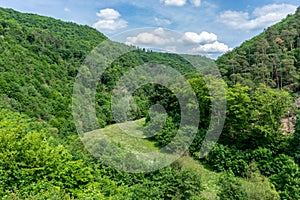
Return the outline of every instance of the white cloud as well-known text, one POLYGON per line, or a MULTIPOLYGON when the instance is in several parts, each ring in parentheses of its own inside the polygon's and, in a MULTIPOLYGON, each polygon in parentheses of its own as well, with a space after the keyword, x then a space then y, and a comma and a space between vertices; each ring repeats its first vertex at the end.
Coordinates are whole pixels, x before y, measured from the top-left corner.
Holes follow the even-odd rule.
POLYGON ((200 45, 197 47, 192 49, 191 52, 196 53, 224 53, 231 50, 226 44, 218 42, 218 41, 213 42, 215 43, 210 44, 200 45))
POLYGON ((64 11, 67 12, 71 12, 71 10, 70 9, 66 7, 65 9, 64 7, 64 11))
POLYGON ((260 8, 256 8, 253 13, 254 15, 259 17, 268 14, 277 14, 283 16, 281 15, 285 15, 296 12, 297 6, 288 4, 270 4, 272 5, 267 5, 260 8))
POLYGON ((228 51, 232 49, 227 46, 227 45, 218 41, 217 35, 204 31, 199 34, 192 32, 186 32, 185 34, 181 34, 167 29, 159 28, 151 29, 139 30, 139 32, 135 32, 132 36, 126 38, 125 44, 130 45, 137 46, 141 48, 157 49, 157 50, 165 52, 186 53, 205 55, 214 58, 219 55, 228 51))
POLYGON ((230 11, 226 11, 222 13, 221 12, 220 18, 221 22, 233 28, 238 29, 243 27, 240 26, 246 26, 244 25, 250 22, 247 22, 247 21, 249 17, 249 14, 245 12, 230 11))
POLYGON ((103 9, 99 11, 99 13, 95 14, 100 18, 97 22, 93 24, 93 27, 102 32, 106 33, 110 33, 115 31, 118 29, 119 29, 127 27, 128 22, 122 19, 121 18, 121 14, 117 11, 113 9, 109 8, 105 9, 103 9))
POLYGON ((278 22, 282 19, 286 17, 287 15, 295 12, 297 8, 296 6, 288 4, 270 4, 272 5, 268 5, 258 8, 256 8, 250 16, 250 14, 246 12, 230 11, 226 11, 220 14, 219 18, 221 22, 225 24, 234 29, 239 29, 252 30, 264 28, 272 25, 278 22))
POLYGON ((170 6, 184 6, 186 4, 186 0, 160 0, 161 3, 162 1, 165 5, 170 6))
POLYGON ((163 37, 165 37, 166 33, 164 29, 162 28, 158 28, 154 30, 153 33, 158 36, 163 37))
POLYGON ((162 19, 155 17, 154 20, 156 24, 156 25, 160 26, 165 25, 170 25, 171 23, 171 21, 167 19, 162 19))
POLYGON ((192 44, 207 43, 211 43, 217 41, 217 35, 216 35, 213 33, 209 33, 205 31, 204 31, 199 34, 192 32, 188 32, 184 33, 184 35, 181 40, 183 41, 181 42, 192 44))
POLYGON ((175 46, 168 46, 164 49, 168 52, 171 53, 177 53, 177 47, 175 46))
POLYGON ((197 7, 201 6, 201 0, 190 0, 191 4, 192 4, 197 7))
POLYGON ((98 17, 109 20, 113 20, 117 19, 121 16, 119 12, 113 9, 109 8, 105 9, 100 10, 100 12, 96 14, 98 17))
POLYGON ((157 45, 159 46, 168 44, 174 42, 174 38, 172 38, 168 37, 164 30, 165 29, 159 28, 157 29, 156 29, 152 32, 146 32, 140 33, 136 36, 132 37, 127 37, 126 42, 124 42, 128 45, 134 45, 138 46, 149 45, 157 45))

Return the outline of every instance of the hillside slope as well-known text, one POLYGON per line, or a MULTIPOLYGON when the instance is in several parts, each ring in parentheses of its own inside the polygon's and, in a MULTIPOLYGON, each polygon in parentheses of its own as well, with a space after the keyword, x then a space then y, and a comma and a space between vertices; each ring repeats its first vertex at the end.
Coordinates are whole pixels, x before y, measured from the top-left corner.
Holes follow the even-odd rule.
MULTIPOLYGON (((0 101, 2 106, 18 111, 23 112, 32 117, 50 122, 50 124, 58 128, 60 133, 66 134, 75 133, 75 128, 71 114, 71 103, 72 91, 75 78, 81 65, 88 54, 103 41, 107 39, 104 35, 91 27, 79 25, 33 14, 25 14, 9 9, 0 8, 0 101)), ((106 87, 98 90, 106 90, 98 93, 99 105, 97 107, 100 120, 103 125, 113 123, 111 113, 107 111, 110 107, 110 97, 109 93, 115 83, 122 74, 130 68, 145 62, 149 62, 165 64, 172 66, 184 73, 191 71, 191 67, 189 63, 180 56, 174 54, 152 53, 136 49, 136 51, 129 53, 113 63, 113 65, 104 75, 102 82, 106 87)), ((208 65, 213 61, 204 57, 198 57, 204 67, 208 65)), ((124 48, 125 45, 119 44, 119 48, 124 48)))
POLYGON ((300 51, 300 9, 299 7, 295 14, 289 16, 278 23, 268 28, 262 33, 254 38, 244 42, 241 46, 237 47, 232 51, 227 53, 219 58, 216 62, 220 69, 222 74, 229 84, 232 85, 239 83, 253 87, 261 83, 267 84, 269 86, 275 88, 284 88, 291 89, 295 91, 299 89, 300 51))
POLYGON ((299 159, 299 136, 300 130, 299 126, 300 122, 299 109, 296 108, 299 94, 300 68, 300 6, 294 15, 289 15, 279 23, 267 28, 259 35, 243 43, 238 47, 218 58, 216 63, 228 85, 230 90, 236 90, 232 94, 236 95, 234 104, 230 103, 231 97, 227 98, 227 123, 221 136, 226 140, 219 142, 220 147, 215 147, 208 157, 212 156, 210 166, 219 171, 226 169, 231 169, 235 174, 239 174, 241 170, 233 168, 244 166, 242 162, 246 161, 247 165, 253 161, 259 169, 262 174, 268 177, 275 186, 279 194, 281 199, 299 199, 299 181, 300 174, 299 168, 300 164, 299 159), (255 146, 250 141, 267 141, 256 137, 263 133, 268 123, 277 118, 277 126, 282 129, 271 129, 270 134, 275 134, 270 137, 266 136, 273 146, 268 146, 264 144, 259 144, 252 152, 248 150, 255 146), (260 87, 268 88, 270 92, 276 94, 272 97, 277 101, 285 93, 287 98, 283 98, 281 102, 272 102, 270 96, 263 96, 268 93, 264 91, 252 103, 246 96, 252 97, 258 91, 260 87), (255 123, 251 118, 256 115, 258 120, 261 122, 273 114, 275 118, 269 119, 261 124, 263 126, 256 131, 248 131, 247 126, 255 127, 255 123), (282 109, 292 96, 295 103, 290 102, 286 111, 275 114, 273 108, 282 109), (246 139, 247 148, 238 147, 242 144, 236 136, 245 137, 250 133, 254 134, 246 139), (226 126, 231 122, 229 121, 237 117, 237 127, 242 128, 230 130, 234 126, 230 125, 227 133, 226 126), (262 100, 264 102, 258 103, 257 110, 252 113, 254 104, 262 100), (263 115, 265 106, 267 106, 269 111, 267 115, 263 115), (241 127, 244 121, 246 126, 241 127), (231 153, 234 157, 229 159, 231 153), (249 152, 254 155, 249 157, 249 152), (239 88, 244 88, 245 92, 239 88), (241 154, 244 158, 240 159, 241 154), (245 116, 240 119, 239 116, 245 116), (230 137, 232 140, 227 141, 230 137), (237 109, 240 104, 241 107, 237 109))
POLYGON ((100 42, 106 38, 103 34, 87 26, 80 26, 73 23, 68 23, 46 17, 42 17, 37 15, 20 13, 9 9, 0 9, 0 97, 2 105, 27 114, 38 119, 50 121, 59 128, 64 127, 65 129, 72 130, 71 126, 69 122, 70 118, 69 106, 71 101, 71 88, 79 67, 87 54, 100 42))

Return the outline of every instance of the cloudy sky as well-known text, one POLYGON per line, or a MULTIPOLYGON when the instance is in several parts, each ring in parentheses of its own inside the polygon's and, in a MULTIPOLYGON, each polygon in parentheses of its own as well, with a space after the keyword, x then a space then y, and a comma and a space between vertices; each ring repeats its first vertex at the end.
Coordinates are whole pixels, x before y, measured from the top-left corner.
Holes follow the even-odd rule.
POLYGON ((279 21, 290 13, 294 13, 297 7, 300 6, 300 0, 88 0, 84 1, 80 0, 53 0, 49 1, 41 0, 0 0, 0 6, 12 8, 24 12, 35 13, 91 26, 102 32, 110 38, 121 41, 127 44, 150 48, 155 48, 174 52, 206 55, 215 58, 225 52, 239 45, 245 40, 249 39, 263 31, 263 29, 279 21))

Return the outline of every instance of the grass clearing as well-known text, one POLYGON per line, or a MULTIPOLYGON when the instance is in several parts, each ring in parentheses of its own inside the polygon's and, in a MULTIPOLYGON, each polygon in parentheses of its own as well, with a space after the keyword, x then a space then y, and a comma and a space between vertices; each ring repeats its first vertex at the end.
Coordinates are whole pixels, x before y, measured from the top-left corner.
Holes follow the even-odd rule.
POLYGON ((144 137, 143 127, 145 123, 145 118, 141 118, 143 119, 116 124, 110 125, 102 129, 97 130, 93 131, 95 133, 100 132, 106 136, 113 142, 118 143, 125 147, 126 149, 134 151, 143 153, 147 153, 160 150, 159 149, 159 148, 155 146, 154 142, 151 141, 145 138, 144 137))

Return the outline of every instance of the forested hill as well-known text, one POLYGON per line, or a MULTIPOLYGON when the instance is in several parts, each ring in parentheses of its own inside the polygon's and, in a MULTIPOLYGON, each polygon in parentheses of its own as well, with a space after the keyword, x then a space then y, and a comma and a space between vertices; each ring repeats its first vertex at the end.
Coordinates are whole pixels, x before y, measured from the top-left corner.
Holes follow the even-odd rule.
POLYGON ((77 73, 79 67, 89 52, 103 40, 107 38, 103 34, 87 26, 82 26, 72 23, 68 23, 58 20, 33 14, 25 14, 9 9, 0 8, 0 96, 1 106, 25 113, 32 117, 44 120, 49 121, 57 127, 63 126, 68 130, 71 126, 69 122, 71 116, 67 109, 71 101, 72 82, 77 73))
POLYGON ((232 85, 238 83, 250 86, 255 86, 259 83, 264 83, 273 88, 286 88, 294 90, 299 89, 300 52, 300 8, 298 8, 295 14, 289 16, 280 22, 266 29, 264 32, 250 40, 245 42, 240 46, 220 57, 216 62, 220 69, 222 74, 231 86, 232 85))
MULTIPOLYGON (((32 117, 49 122, 58 129, 60 133, 75 133, 75 128, 71 114, 71 99, 73 86, 75 78, 82 63, 88 54, 104 40, 107 39, 102 33, 88 26, 84 26, 34 14, 25 14, 9 9, 0 8, 0 105, 13 110, 22 112, 32 117)), ((191 69, 187 61, 178 55, 172 54, 155 53, 147 52, 137 49, 136 52, 130 53, 114 63, 113 69, 105 74, 105 85, 112 85, 117 78, 130 67, 136 66, 145 62, 157 62, 170 65, 176 67, 182 71, 188 71, 191 69)), ((112 121, 110 114, 106 111, 109 107, 110 98, 107 91, 100 95, 103 103, 99 107, 100 116, 104 125, 112 121)), ((204 67, 213 61, 204 57, 198 57, 201 61, 204 67)), ((118 45, 122 48, 121 44, 118 45)))

